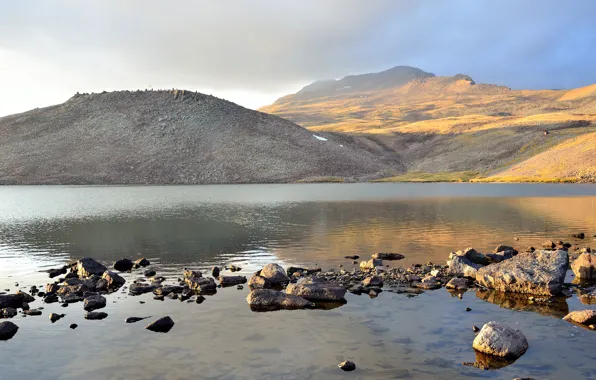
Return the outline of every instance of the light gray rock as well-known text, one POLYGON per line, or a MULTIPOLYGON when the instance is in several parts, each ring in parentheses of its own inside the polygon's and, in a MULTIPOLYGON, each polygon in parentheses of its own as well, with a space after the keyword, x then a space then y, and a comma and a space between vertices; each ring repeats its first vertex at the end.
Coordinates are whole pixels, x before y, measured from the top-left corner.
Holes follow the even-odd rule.
POLYGON ((81 278, 89 277, 94 274, 100 276, 108 269, 103 265, 88 256, 77 261, 77 266, 76 264, 77 271, 77 275, 81 278))
POLYGON ((248 285, 251 290, 258 289, 268 289, 272 286, 271 282, 267 279, 261 276, 260 275, 260 271, 259 271, 255 273, 251 277, 248 282, 248 285))
POLYGON ((468 281, 467 279, 463 278, 454 277, 446 284, 446 288, 448 289, 459 290, 466 290, 469 288, 468 281))
POLYGON ((310 301, 343 301, 346 292, 345 288, 324 282, 304 278, 299 280, 294 284, 289 284, 286 289, 286 293, 302 297, 310 301))
POLYGON ((9 321, 3 321, 5 322, 0 322, 0 340, 6 340, 10 339, 17 333, 18 329, 19 329, 17 325, 9 321))
POLYGON ((567 252, 560 250, 556 251, 538 251, 531 253, 522 253, 508 260, 481 268, 477 271, 476 280, 478 283, 488 288, 509 292, 525 293, 539 295, 560 295, 565 276, 569 263, 567 252))
POLYGON ((273 286, 278 285, 286 285, 289 283, 289 279, 284 270, 279 264, 271 263, 266 265, 262 268, 260 272, 260 276, 268 280, 273 286))
POLYGON ((313 303, 301 297, 270 289, 256 289, 251 291, 247 297, 247 301, 253 310, 258 311, 268 311, 284 309, 298 309, 311 308, 315 306, 313 303))
POLYGON ((504 358, 517 358, 524 354, 528 347, 528 343, 526 338, 521 331, 514 329, 495 321, 491 321, 484 325, 476 337, 473 342, 473 348, 483 353, 504 358))
POLYGON ((114 272, 107 270, 102 274, 102 279, 106 280, 109 288, 117 288, 125 284, 126 280, 118 274, 114 272))
POLYGON ((596 280, 596 255, 589 253, 582 253, 577 259, 572 262, 571 267, 576 277, 576 278, 584 280, 596 280))
POLYGON ((361 261, 359 265, 361 270, 372 270, 379 266, 383 266, 383 261, 380 259, 371 259, 367 261, 361 261))
POLYGON ((584 325, 591 325, 596 324, 596 310, 583 310, 579 311, 575 311, 571 312, 562 319, 566 321, 584 325))
POLYGON ((480 253, 473 248, 468 248, 456 252, 452 252, 452 255, 468 258, 467 259, 474 264, 483 265, 487 265, 491 262, 486 256, 480 253))
POLYGON ((457 276, 461 276, 469 278, 476 278, 477 270, 481 268, 481 265, 472 263, 466 256, 461 256, 454 253, 451 253, 447 262, 448 267, 447 272, 448 275, 457 276))
POLYGON ((106 298, 100 295, 95 295, 85 298, 84 303, 84 310, 89 311, 91 311, 103 308, 106 306, 106 298))

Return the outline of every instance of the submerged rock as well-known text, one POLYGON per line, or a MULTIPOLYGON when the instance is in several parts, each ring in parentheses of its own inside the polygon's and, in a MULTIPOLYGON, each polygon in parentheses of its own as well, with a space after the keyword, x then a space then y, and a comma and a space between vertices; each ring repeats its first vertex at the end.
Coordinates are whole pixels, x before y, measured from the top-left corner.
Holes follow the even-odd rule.
POLYGON ((17 325, 12 322, 8 321, 3 321, 5 322, 0 322, 0 340, 8 340, 12 338, 17 332, 19 328, 17 325))
POLYGON ((477 271, 476 281, 482 285, 488 288, 504 291, 542 295, 557 295, 561 294, 563 284, 568 265, 568 256, 565 251, 560 250, 556 251, 539 251, 532 253, 522 253, 508 260, 481 268, 477 271))
POLYGON ((589 253, 583 253, 576 258, 571 265, 572 269, 577 278, 583 280, 596 280, 596 255, 589 253))
POLYGON ((583 310, 579 311, 575 311, 571 312, 562 318, 566 321, 575 323, 588 326, 589 325, 596 324, 596 310, 583 310))
POLYGON ((284 309, 297 309, 312 308, 316 305, 304 298, 290 294, 287 294, 279 291, 268 289, 256 289, 251 291, 247 297, 247 301, 248 303, 254 311, 270 311, 284 309))
POLYGON ((88 277, 92 275, 96 275, 101 276, 107 269, 106 267, 88 256, 77 261, 76 267, 78 276, 82 278, 88 277))
POLYGON ((232 286, 240 284, 243 284, 247 282, 247 280, 245 276, 219 276, 218 280, 220 281, 220 285, 223 287, 232 286))
POLYGON ((345 361, 339 364, 338 363, 338 367, 344 371, 354 371, 356 368, 356 364, 350 361, 345 361))
POLYGON ((371 256, 373 260, 374 259, 386 260, 388 261, 401 260, 405 258, 405 256, 401 254, 397 253, 376 253, 371 256))
POLYGON ((104 308, 106 305, 106 298, 100 295, 94 295, 84 299, 84 310, 88 311, 92 311, 98 309, 104 308))
POLYGON ((129 259, 124 258, 126 259, 121 259, 116 261, 113 265, 114 269, 121 272, 125 272, 130 271, 133 267, 133 262, 129 259))
POLYGON ((504 358, 516 358, 524 354, 528 347, 528 343, 526 338, 521 331, 513 329, 498 322, 492 321, 484 325, 476 337, 473 342, 473 348, 484 353, 504 358))
POLYGON ((286 293, 302 297, 310 301, 343 301, 346 291, 346 289, 340 286, 312 279, 303 278, 294 284, 290 284, 287 286, 286 293))
POLYGON ((154 332, 160 332, 165 333, 169 332, 174 325, 174 321, 168 316, 159 319, 151 323, 145 327, 147 329, 154 332))
POLYGON ((105 319, 108 315, 107 313, 103 312, 97 312, 93 311, 91 312, 87 312, 84 317, 85 319, 90 320, 100 320, 105 319))

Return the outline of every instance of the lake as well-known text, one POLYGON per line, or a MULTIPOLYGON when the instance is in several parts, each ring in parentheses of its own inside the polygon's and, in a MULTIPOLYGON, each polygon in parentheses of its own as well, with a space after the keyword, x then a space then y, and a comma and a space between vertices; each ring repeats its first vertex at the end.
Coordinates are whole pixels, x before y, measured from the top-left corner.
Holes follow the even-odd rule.
MULTIPOLYGON (((400 252, 407 258, 392 264, 402 266, 428 262, 443 263, 451 251, 471 247, 485 253, 499 244, 512 245, 521 251, 546 239, 569 241, 581 247, 596 245, 596 185, 493 184, 300 184, 292 185, 158 186, 63 187, 59 186, 0 187, 0 290, 28 289, 32 285, 42 286, 51 280, 42 271, 88 255, 108 265, 120 258, 148 257, 157 273, 175 280, 185 268, 206 270, 212 266, 239 265, 247 276, 265 264, 322 266, 323 270, 354 267, 346 255, 367 257, 376 252, 400 252), (577 242, 568 235, 585 231, 587 238, 577 242)), ((80 302, 63 309, 59 304, 44 305, 43 316, 12 318, 20 328, 14 339, 0 343, 0 379, 26 378, 47 379, 322 379, 428 379, 533 377, 542 379, 596 378, 596 357, 591 350, 596 333, 560 320, 564 311, 591 308, 572 296, 553 308, 535 309, 526 303, 470 291, 459 300, 444 289, 426 292, 416 297, 384 292, 376 298, 346 294, 347 305, 331 310, 311 310, 253 313, 245 302, 248 286, 241 290, 226 287, 200 305, 172 300, 154 301, 151 294, 133 297, 122 291, 108 295, 107 319, 87 322, 80 302), (530 350, 513 364, 495 371, 485 371, 460 365, 474 360, 472 325, 481 326, 492 319, 522 330, 528 339, 530 350), (177 323, 168 334, 156 334, 143 329, 146 323, 124 324, 126 316, 170 316, 177 323), (336 364, 348 359, 356 362, 357 370, 348 374, 338 369, 336 364), (66 313, 66 317, 52 325, 47 317, 50 312, 66 313), (68 329, 70 322, 80 324, 77 330, 68 329)), ((129 282, 143 275, 141 270, 124 276, 129 282)), ((37 300, 31 307, 43 306, 37 300)))

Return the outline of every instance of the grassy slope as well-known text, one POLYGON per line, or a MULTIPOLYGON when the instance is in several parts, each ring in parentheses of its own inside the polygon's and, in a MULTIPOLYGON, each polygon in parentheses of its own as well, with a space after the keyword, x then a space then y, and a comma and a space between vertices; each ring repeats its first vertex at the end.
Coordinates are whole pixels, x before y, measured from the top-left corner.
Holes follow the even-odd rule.
MULTIPOLYGON (((473 83, 466 79, 451 77, 418 78, 400 87, 360 93, 346 93, 314 99, 296 99, 291 94, 260 110, 287 118, 314 131, 323 131, 349 135, 358 139, 363 147, 377 153, 390 151, 401 158, 410 173, 390 180, 470 180, 468 173, 477 172, 480 177, 496 178, 495 174, 556 147, 567 140, 586 135, 583 146, 596 139, 596 85, 570 90, 511 90, 505 87, 473 83), (548 130, 550 134, 544 135, 543 130, 548 130)), ((501 175, 499 179, 513 181, 578 180, 581 170, 590 171, 594 164, 588 160, 555 160, 553 155, 546 154, 537 165, 526 164, 522 175, 501 175)), ((563 151, 578 149, 579 145, 571 145, 557 150, 559 156, 563 151)))

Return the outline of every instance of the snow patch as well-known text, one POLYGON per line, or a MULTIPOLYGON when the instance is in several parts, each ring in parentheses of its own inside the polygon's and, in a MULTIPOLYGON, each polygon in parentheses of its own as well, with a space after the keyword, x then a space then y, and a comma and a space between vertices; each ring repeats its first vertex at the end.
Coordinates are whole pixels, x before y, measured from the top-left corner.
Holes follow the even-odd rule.
POLYGON ((313 134, 313 136, 317 139, 321 141, 327 141, 329 140, 325 138, 320 136, 316 135, 313 134))

